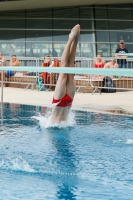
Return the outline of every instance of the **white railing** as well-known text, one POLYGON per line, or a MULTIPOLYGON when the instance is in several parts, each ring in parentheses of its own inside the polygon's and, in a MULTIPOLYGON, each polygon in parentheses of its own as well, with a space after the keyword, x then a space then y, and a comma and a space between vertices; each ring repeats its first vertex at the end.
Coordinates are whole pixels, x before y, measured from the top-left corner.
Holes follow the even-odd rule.
MULTIPOLYGON (((38 89, 39 91, 43 89, 43 88, 46 89, 48 89, 46 88, 50 86, 53 87, 51 86, 55 87, 56 84, 58 79, 58 74, 48 74, 48 79, 50 79, 50 75, 54 80, 52 83, 48 80, 47 79, 46 83, 42 83, 40 88, 38 89)), ((90 60, 84 57, 76 57, 75 60, 75 66, 79 68, 80 68, 91 66, 90 64, 90 60)), ((75 92, 77 92, 83 88, 86 88, 88 86, 88 82, 87 81, 85 85, 80 84, 76 84, 77 91, 75 92)), ((79 76, 80 82, 82 77, 84 80, 85 76, 84 75, 80 76, 82 75, 75 74, 75 81, 77 81, 77 76, 78 78, 79 76)), ((38 63, 40 64, 37 66, 41 66, 42 62, 43 62, 44 58, 39 58, 38 63)), ((61 57, 56 58, 60 61, 61 59, 61 57)), ((55 57, 53 58, 52 56, 51 59, 52 61, 55 57)), ((38 72, 38 76, 40 75, 38 72)), ((39 77, 38 78, 39 80, 39 77)))
MULTIPOLYGON (((133 90, 133 79, 132 75, 131 77, 125 77, 124 74, 120 77, 121 76, 115 76, 115 74, 112 74, 112 76, 110 76, 112 80, 115 85, 115 89, 118 91, 123 90, 133 90)), ((91 87, 95 88, 94 89, 92 93, 93 95, 97 90, 101 95, 101 90, 104 88, 108 89, 112 89, 112 87, 107 87, 103 86, 103 82, 104 74, 102 76, 96 75, 90 75, 88 78, 89 84, 90 82, 91 87)), ((133 69, 133 58, 126 58, 126 68, 129 69, 133 69)), ((107 63, 108 61, 109 63, 111 58, 110 57, 106 58, 108 57, 104 58, 101 58, 107 63)), ((96 59, 97 58, 93 58, 91 63, 94 68, 94 64, 93 64, 96 59)), ((123 62, 123 58, 119 59, 122 63, 123 62)), ((116 64, 118 61, 118 59, 116 59, 116 64)), ((118 65, 119 67, 119 64, 118 65)))
MULTIPOLYGON (((15 76, 10 77, 6 77, 2 76, 4 75, 2 72, 1 77, 1 88, 3 91, 3 83, 12 84, 21 84, 25 86, 25 90, 31 86, 32 89, 34 89, 36 84, 36 79, 40 77, 40 73, 34 71, 29 73, 27 72, 24 76, 23 72, 16 72, 15 76)), ((103 85, 103 81, 104 73, 102 77, 100 76, 95 77, 95 75, 88 75, 88 77, 84 74, 75 74, 75 79, 77 91, 86 89, 89 87, 95 88, 93 89, 95 90, 91 93, 94 94, 97 90, 100 94, 102 88, 106 88, 103 85)), ((113 75, 113 81, 115 84, 115 88, 118 90, 133 90, 133 77, 120 77, 113 75)), ((42 66, 43 58, 44 57, 39 58, 27 57, 18 57, 17 59, 21 62, 21 66, 30 66, 37 67, 42 66)), ((94 60, 97 58, 90 58, 80 57, 76 57, 75 59, 76 67, 81 68, 90 68, 94 67, 94 60)), ((39 92, 42 88, 46 88, 52 86, 56 87, 55 86, 57 81, 57 75, 59 74, 55 74, 53 83, 51 83, 48 79, 48 83, 41 83, 41 85, 39 89, 38 88, 39 92)), ((132 69, 133 69, 133 58, 126 58, 127 62, 126 67, 132 69)), ((9 57, 5 57, 7 61, 7 65, 9 65, 10 58, 9 57)), ((110 62, 110 58, 103 58, 106 62, 110 62)), ((51 57, 51 61, 55 58, 51 57)), ((59 61, 62 58, 58 57, 59 61)))
MULTIPOLYGON (((1 84, 1 94, 3 95, 3 84, 20 84, 25 86, 25 90, 31 86, 32 89, 34 89, 36 84, 36 80, 39 79, 40 75, 40 73, 36 72, 31 72, 25 71, 25 74, 24 72, 16 71, 15 75, 7 77, 8 76, 4 76, 4 72, 2 70, 2 74, 0 82, 1 84)), ((44 58, 30 58, 32 57, 27 58, 23 57, 17 57, 17 59, 21 62, 21 66, 28 66, 37 67, 42 66, 42 62, 44 61, 44 58)), ((83 67, 85 68, 92 65, 90 65, 90 60, 86 58, 78 57, 76 57, 75 60, 76 67, 80 68, 83 67)), ((88 81, 86 81, 86 84, 81 84, 82 79, 83 81, 84 79, 84 75, 80 76, 82 75, 75 74, 75 82, 77 82, 77 76, 78 78, 79 76, 78 80, 80 80, 80 82, 79 82, 76 84, 77 92, 82 89, 87 87, 88 85, 88 81)), ((57 73, 54 79, 54 81, 51 85, 51 82, 43 83, 41 83, 41 87, 38 89, 39 91, 43 88, 48 88, 46 87, 54 86, 55 87, 57 80, 58 75, 57 73)), ((5 57, 5 58, 7 62, 7 66, 8 66, 10 62, 10 58, 9 57, 5 57)), ((55 59, 51 57, 51 60, 55 59)), ((59 61, 61 58, 58 57, 59 61)), ((3 96, 0 97, 3 99, 3 96)))
MULTIPOLYGON (((3 78, 3 82, 6 84, 18 84, 25 85, 26 89, 30 87, 30 85, 33 90, 35 83, 35 81, 33 84, 33 74, 35 79, 36 78, 38 74, 36 73, 38 72, 33 72, 35 71, 28 73, 27 71, 23 72, 17 72, 17 70, 14 76, 7 76, 9 77, 5 76, 3 78)), ((37 67, 38 65, 38 59, 37 59, 33 57, 19 57, 16 59, 20 61, 20 65, 23 66, 30 66, 37 67)), ((6 65, 9 66, 11 57, 4 57, 6 60, 6 65)))
MULTIPOLYGON (((1 105, 3 102, 3 73, 5 72, 1 71, 1 105)), ((0 65, 3 66, 3 62, 1 61, 0 60, 0 65)))

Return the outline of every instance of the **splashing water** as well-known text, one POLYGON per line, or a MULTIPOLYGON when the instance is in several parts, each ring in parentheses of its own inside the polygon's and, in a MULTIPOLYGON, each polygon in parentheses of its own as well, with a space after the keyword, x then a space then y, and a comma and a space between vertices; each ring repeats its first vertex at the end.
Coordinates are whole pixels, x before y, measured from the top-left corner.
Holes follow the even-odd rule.
POLYGON ((7 157, 3 160, 0 162, 0 168, 5 169, 7 169, 17 171, 33 172, 35 172, 35 170, 30 167, 30 166, 25 159, 20 156, 16 157, 7 157))
POLYGON ((31 118, 38 120, 39 122, 40 127, 43 129, 52 128, 56 127, 60 128, 73 127, 75 125, 76 125, 75 117, 75 113, 72 111, 70 111, 66 120, 67 121, 63 121, 59 123, 51 123, 50 116, 51 112, 50 111, 46 111, 48 112, 44 115, 46 116, 42 116, 40 113, 39 116, 34 116, 31 118))
POLYGON ((50 121, 51 108, 20 105, 20 107, 17 106, 14 110, 10 109, 10 105, 6 104, 3 111, 3 119, 0 128, 0 199, 5 200, 12 200, 16 199, 27 200, 47 199, 51 200, 56 199, 87 199, 104 200, 109 199, 132 200, 133 192, 133 161, 132 157, 133 135, 133 118, 131 117, 118 116, 88 112, 70 110, 67 120, 58 124, 51 124, 50 121))
POLYGON ((126 144, 133 144, 133 139, 128 139, 126 142, 126 144))

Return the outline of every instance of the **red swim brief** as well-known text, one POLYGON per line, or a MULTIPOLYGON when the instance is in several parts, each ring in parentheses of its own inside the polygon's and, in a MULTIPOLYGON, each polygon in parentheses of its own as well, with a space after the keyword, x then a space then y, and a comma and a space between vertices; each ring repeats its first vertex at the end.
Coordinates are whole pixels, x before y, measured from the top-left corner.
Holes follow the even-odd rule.
POLYGON ((64 107, 69 106, 73 105, 72 104, 73 99, 68 95, 66 94, 65 96, 58 100, 54 99, 54 96, 53 99, 52 104, 56 106, 64 107))

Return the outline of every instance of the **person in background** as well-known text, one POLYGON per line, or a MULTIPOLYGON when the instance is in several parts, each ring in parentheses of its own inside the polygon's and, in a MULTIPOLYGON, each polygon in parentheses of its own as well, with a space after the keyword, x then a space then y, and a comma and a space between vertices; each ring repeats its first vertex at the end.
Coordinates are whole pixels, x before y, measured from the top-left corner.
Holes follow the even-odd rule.
MULTIPOLYGON (((54 59, 52 65, 52 67, 60 67, 61 65, 61 63, 59 59, 55 58, 54 59)), ((57 80, 59 75, 57 72, 55 75, 55 79, 57 80)))
POLYGON ((116 58, 114 57, 112 57, 109 62, 107 62, 104 66, 104 68, 119 68, 119 66, 116 61, 116 58))
POLYGON ((1 51, 0 53, 0 60, 2 63, 3 64, 0 63, 0 66, 6 66, 6 60, 3 56, 1 51))
POLYGON ((94 68, 103 68, 106 63, 102 58, 102 54, 101 53, 97 53, 97 56, 95 61, 94 62, 94 68))
MULTIPOLYGON (((6 66, 6 59, 3 57, 2 52, 0 52, 0 66, 6 66)), ((6 72, 3 72, 3 81, 7 80, 6 79, 6 72)), ((0 73, 0 79, 2 75, 2 74, 1 70, 0 73)), ((3 83, 3 86, 6 87, 6 83, 3 83)))
POLYGON ((124 40, 120 40, 119 43, 119 48, 116 49, 115 56, 117 58, 117 62, 119 66, 119 68, 126 68, 127 61, 126 60, 127 56, 124 56, 125 53, 128 53, 128 50, 129 49, 125 48, 125 44, 124 40), (117 55, 120 54, 119 53, 124 55, 121 56, 117 55))
MULTIPOLYGON (((42 67, 49 67, 52 63, 52 59, 51 61, 50 55, 45 55, 44 58, 44 60, 42 64, 42 67)), ((48 82, 48 73, 46 72, 42 72, 41 76, 42 76, 44 83, 45 84, 49 83, 48 82)))
MULTIPOLYGON (((48 89, 46 90, 49 91, 53 91, 54 89, 53 83, 54 85, 55 83, 56 82, 58 78, 58 74, 56 73, 48 73, 48 82, 50 85, 48 89)), ((60 61, 56 58, 54 58, 54 59, 49 67, 60 67, 61 65, 60 61)))
MULTIPOLYGON (((102 58, 102 54, 101 53, 97 53, 97 55, 96 59, 93 64, 94 64, 94 68, 103 68, 106 63, 102 58)), ((98 80, 102 78, 102 76, 100 75, 92 75, 92 78, 93 80, 98 79, 98 80)))
POLYGON ((61 62, 58 60, 60 59, 54 58, 52 65, 52 67, 60 67, 61 66, 61 62))
MULTIPOLYGON (((52 112, 50 118, 51 123, 61 123, 59 122, 64 121, 67 119, 68 113, 71 107, 75 93, 75 87, 74 74, 66 74, 60 73, 59 76, 55 89, 55 90, 52 102, 53 108, 52 107, 52 112)), ((80 25, 76 25, 71 31, 69 35, 69 37, 63 53, 62 55, 61 62, 61 66, 64 67, 75 67, 75 64, 74 64, 76 53, 77 45, 80 33, 80 25)))
POLYGON ((12 55, 11 57, 10 64, 8 65, 13 66, 21 66, 21 65, 20 61, 16 58, 16 55, 12 55))
MULTIPOLYGON (((11 56, 11 60, 10 61, 9 66, 21 66, 21 62, 17 59, 15 54, 11 56)), ((7 77, 14 76, 16 72, 17 71, 13 71, 9 70, 5 73, 7 73, 7 77)))
MULTIPOLYGON (((104 66, 104 68, 119 68, 119 64, 118 66, 117 61, 115 57, 112 57, 109 62, 107 62, 104 66)), ((114 76, 110 76, 111 79, 116 78, 114 76)))

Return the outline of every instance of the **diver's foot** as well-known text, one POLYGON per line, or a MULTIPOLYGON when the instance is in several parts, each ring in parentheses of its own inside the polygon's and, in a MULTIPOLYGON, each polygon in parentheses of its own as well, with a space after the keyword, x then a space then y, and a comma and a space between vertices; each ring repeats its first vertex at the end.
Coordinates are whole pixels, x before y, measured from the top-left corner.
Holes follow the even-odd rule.
POLYGON ((78 24, 75 26, 74 27, 71 31, 71 33, 69 35, 69 39, 73 39, 72 40, 74 39, 78 39, 80 32, 80 25, 78 24))

